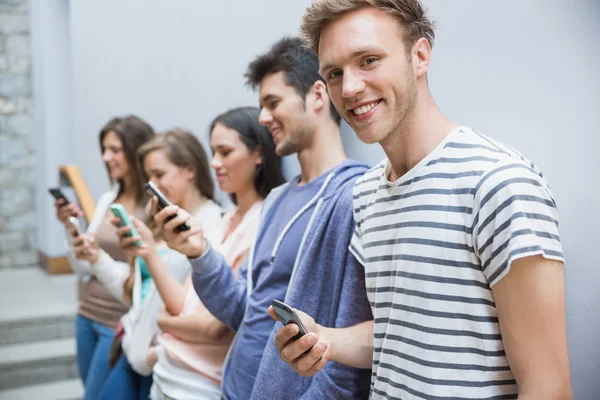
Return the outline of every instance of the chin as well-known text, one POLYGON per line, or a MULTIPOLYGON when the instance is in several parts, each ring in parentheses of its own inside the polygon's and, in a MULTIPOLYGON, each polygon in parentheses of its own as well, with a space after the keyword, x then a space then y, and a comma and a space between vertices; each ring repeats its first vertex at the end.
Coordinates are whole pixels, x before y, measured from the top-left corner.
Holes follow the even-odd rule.
POLYGON ((229 188, 227 184, 219 184, 219 189, 223 192, 227 194, 231 194, 232 192, 229 188))
POLYGON ((281 143, 276 148, 276 154, 281 157, 292 155, 298 152, 299 151, 298 146, 290 142, 283 142, 281 143))
POLYGON ((368 129, 366 130, 361 131, 357 130, 353 130, 360 141, 366 144, 375 144, 380 142, 385 137, 382 135, 378 135, 373 133, 368 129))

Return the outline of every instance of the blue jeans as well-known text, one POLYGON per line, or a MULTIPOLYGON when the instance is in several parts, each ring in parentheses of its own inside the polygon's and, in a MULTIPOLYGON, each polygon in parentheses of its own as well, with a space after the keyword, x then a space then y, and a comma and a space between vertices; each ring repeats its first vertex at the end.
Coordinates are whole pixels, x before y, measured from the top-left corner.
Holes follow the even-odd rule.
POLYGON ((152 376, 143 376, 134 371, 129 364, 125 355, 121 355, 105 383, 100 396, 100 400, 145 400, 149 399, 150 391, 152 384, 152 376))
POLYGON ((104 383, 110 371, 108 363, 109 352, 115 330, 77 314, 76 323, 76 334, 77 362, 80 376, 84 384, 85 391, 84 400, 94 400, 98 399, 104 383))

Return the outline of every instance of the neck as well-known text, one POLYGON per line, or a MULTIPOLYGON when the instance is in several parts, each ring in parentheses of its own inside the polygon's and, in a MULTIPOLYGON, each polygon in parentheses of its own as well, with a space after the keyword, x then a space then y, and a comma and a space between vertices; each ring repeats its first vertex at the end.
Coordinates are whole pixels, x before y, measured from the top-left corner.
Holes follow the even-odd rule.
POLYGON ((253 183, 251 186, 243 190, 241 190, 235 193, 237 201, 237 213, 242 216, 259 200, 261 199, 254 186, 253 183))
POLYGON ((298 152, 298 158, 301 168, 301 178, 299 184, 300 186, 310 182, 336 166, 347 158, 343 148, 339 126, 329 118, 326 118, 326 122, 319 124, 316 130, 312 136, 311 143, 305 148, 298 152))
POLYGON ((457 125, 443 115, 435 103, 429 91, 427 89, 424 95, 420 93, 412 111, 398 127, 385 139, 380 143, 390 162, 392 170, 388 179, 392 181, 396 180, 414 167, 438 146, 443 140, 457 125))
POLYGON ((122 179, 122 184, 123 188, 122 193, 122 197, 128 198, 136 200, 136 191, 133 184, 133 179, 130 178, 132 177, 127 176, 122 179))
POLYGON ((188 189, 180 203, 182 204, 178 204, 180 207, 187 211, 191 214, 194 214, 207 200, 193 184, 188 188, 188 189))

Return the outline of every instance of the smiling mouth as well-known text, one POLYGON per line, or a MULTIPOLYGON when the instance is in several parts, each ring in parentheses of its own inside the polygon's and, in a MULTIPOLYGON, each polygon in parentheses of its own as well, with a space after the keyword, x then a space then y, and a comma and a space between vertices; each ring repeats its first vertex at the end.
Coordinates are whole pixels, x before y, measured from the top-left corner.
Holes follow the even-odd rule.
POLYGON ((359 116, 365 114, 371 110, 379 104, 381 100, 377 100, 368 104, 357 107, 352 109, 353 114, 357 116, 359 116))

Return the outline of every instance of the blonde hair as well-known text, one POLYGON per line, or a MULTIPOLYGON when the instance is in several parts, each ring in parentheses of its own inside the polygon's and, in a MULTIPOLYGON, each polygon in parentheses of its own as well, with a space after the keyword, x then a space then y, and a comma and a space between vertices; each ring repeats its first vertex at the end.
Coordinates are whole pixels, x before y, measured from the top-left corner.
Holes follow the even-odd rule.
POLYGON ((403 32, 406 51, 410 52, 415 42, 421 38, 426 38, 432 48, 435 36, 434 30, 435 25, 428 17, 424 8, 419 0, 316 0, 311 6, 307 8, 303 17, 300 29, 300 33, 307 42, 307 46, 318 55, 318 50, 321 30, 329 23, 349 12, 365 8, 374 8, 386 13, 397 20, 403 32))

